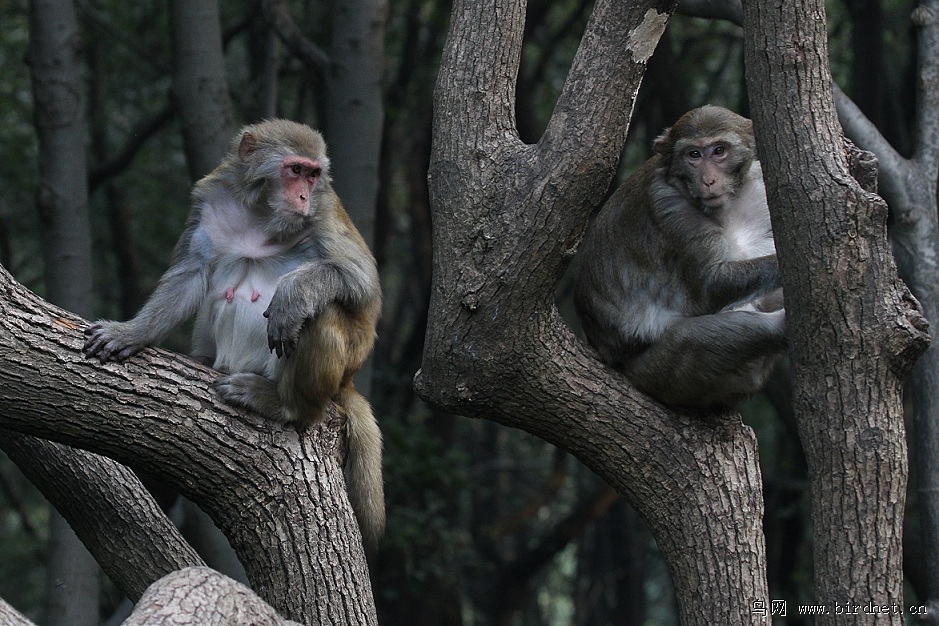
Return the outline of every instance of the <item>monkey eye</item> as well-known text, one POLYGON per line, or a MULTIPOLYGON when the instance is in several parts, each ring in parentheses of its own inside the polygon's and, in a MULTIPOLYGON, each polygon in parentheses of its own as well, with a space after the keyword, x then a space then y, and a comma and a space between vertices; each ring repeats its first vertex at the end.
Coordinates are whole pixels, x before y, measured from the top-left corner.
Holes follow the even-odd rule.
POLYGON ((299 164, 295 163, 290 166, 290 170, 292 174, 298 176, 302 174, 302 166, 299 164))
POLYGON ((722 155, 726 153, 727 151, 726 147, 720 145, 715 147, 713 151, 715 155, 722 155))
POLYGON ((700 150, 696 149, 693 149, 688 151, 687 156, 692 159, 698 159, 702 158, 702 154, 700 150))

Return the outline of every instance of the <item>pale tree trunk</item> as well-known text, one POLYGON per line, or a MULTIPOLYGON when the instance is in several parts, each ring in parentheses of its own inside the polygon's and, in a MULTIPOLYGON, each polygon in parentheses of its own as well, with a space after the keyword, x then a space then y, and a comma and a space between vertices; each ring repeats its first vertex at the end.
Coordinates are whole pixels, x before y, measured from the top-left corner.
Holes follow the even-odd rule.
POLYGON ((375 209, 379 183, 379 161, 384 118, 383 95, 385 25, 388 11, 388 0, 342 0, 331 5, 333 28, 331 39, 325 136, 328 142, 335 188, 360 232, 370 246, 374 243, 375 209))
POLYGON ((218 4, 217 0, 170 0, 170 12, 174 62, 173 93, 179 116, 191 180, 196 181, 216 167, 224 155, 234 132, 234 122, 226 75, 218 4))
MULTIPOLYGON (((794 389, 794 405, 811 481, 816 602, 827 605, 830 614, 817 617, 816 624, 903 624, 902 613, 845 612, 848 603, 902 607, 902 535, 907 472, 907 457, 902 398, 903 378, 928 343, 921 311, 897 274, 887 239, 885 203, 854 180, 835 112, 828 61, 825 8, 823 0, 754 0, 745 2, 745 57, 750 101, 770 205, 786 299, 794 389)), ((867 184, 872 183, 873 162, 867 162, 867 184)))
MULTIPOLYGON (((877 155, 880 167, 880 187, 894 217, 892 231, 895 255, 902 275, 921 304, 933 330, 939 328, 939 208, 937 202, 936 182, 939 177, 939 0, 924 0, 913 16, 913 24, 920 29, 918 40, 918 88, 916 102, 916 131, 913 157, 904 160, 844 94, 836 92, 839 116, 848 136, 861 147, 877 155)), ((922 557, 926 566, 929 615, 920 617, 923 624, 939 625, 939 346, 932 345, 915 365, 910 377, 913 423, 913 457, 917 481, 916 493, 922 542, 922 557)))
MULTIPOLYGON (((92 311, 91 243, 89 221, 86 170, 82 73, 78 57, 80 42, 76 18, 71 0, 38 0, 30 3, 30 40, 29 57, 32 73, 35 119, 39 140, 39 184, 37 202, 41 227, 46 288, 49 300, 83 316, 90 316, 92 311)), ((98 623, 98 566, 66 523, 53 509, 50 513, 50 552, 46 606, 46 623, 72 626, 93 625, 98 623)))
MULTIPOLYGON (((101 365, 81 353, 86 322, 47 304, 17 283, 0 267, 0 427, 101 454, 154 476, 199 505, 225 534, 245 566, 252 588, 281 615, 310 626, 338 624, 377 624, 361 537, 345 493, 342 469, 344 449, 338 413, 331 409, 325 421, 301 434, 292 428, 272 424, 221 403, 210 387, 217 374, 176 354, 150 348, 124 363, 101 365)), ((112 498, 106 491, 119 488, 106 472, 90 471, 90 475, 103 482, 93 498, 80 491, 68 500, 75 506, 62 510, 76 529, 100 538, 93 544, 112 577, 138 581, 128 586, 131 597, 140 593, 141 575, 153 583, 160 569, 194 563, 195 558, 168 527, 147 497, 120 516, 98 502, 112 498), (132 548, 97 530, 116 521, 139 534, 130 539, 168 552, 166 557, 144 565, 124 553, 132 548), (121 568, 141 569, 144 573, 129 577, 121 568)), ((130 481, 134 493, 140 486, 130 481)))
POLYGON ((636 93, 646 64, 675 6, 671 2, 598 0, 547 130, 537 145, 523 145, 518 138, 514 116, 514 97, 526 10, 524 1, 480 3, 465 0, 455 2, 435 94, 433 150, 429 178, 433 215, 434 273, 425 351, 415 387, 424 399, 446 410, 522 428, 571 452, 623 494, 644 517, 671 570, 683 625, 770 624, 769 612, 754 612, 754 601, 768 602, 761 481, 754 434, 735 414, 710 415, 671 411, 650 402, 609 369, 565 326, 553 303, 556 286, 573 255, 592 210, 602 201, 621 153, 636 93))
POLYGON ((29 58, 32 74, 35 120, 39 140, 37 205, 41 226, 46 288, 50 300, 82 316, 89 317, 93 311, 90 226, 88 216, 88 196, 85 148, 84 87, 79 56, 80 38, 71 0, 39 0, 30 3, 30 39, 29 58))

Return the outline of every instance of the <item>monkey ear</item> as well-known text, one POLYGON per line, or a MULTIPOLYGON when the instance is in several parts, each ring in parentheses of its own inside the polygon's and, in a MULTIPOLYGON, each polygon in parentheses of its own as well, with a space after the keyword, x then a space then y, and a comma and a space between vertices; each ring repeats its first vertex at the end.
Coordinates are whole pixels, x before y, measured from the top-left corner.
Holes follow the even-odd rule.
POLYGON ((657 154, 664 155, 668 152, 669 134, 670 136, 671 127, 664 129, 663 133, 656 138, 653 143, 653 149, 657 154))
POLYGON ((255 137, 252 133, 246 131, 243 134, 239 145, 238 152, 239 158, 243 161, 247 160, 250 155, 257 149, 257 141, 255 137))

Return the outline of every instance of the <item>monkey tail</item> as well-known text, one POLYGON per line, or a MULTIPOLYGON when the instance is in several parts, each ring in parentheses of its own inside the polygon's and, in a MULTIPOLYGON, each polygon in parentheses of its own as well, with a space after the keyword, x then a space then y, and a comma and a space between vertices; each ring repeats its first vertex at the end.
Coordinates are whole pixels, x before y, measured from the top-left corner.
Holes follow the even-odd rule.
POLYGON ((370 550, 376 548, 385 528, 385 510, 382 471, 382 435, 369 403, 350 383, 339 389, 338 403, 346 417, 346 431, 348 454, 347 466, 349 475, 348 490, 350 502, 366 546, 370 550))

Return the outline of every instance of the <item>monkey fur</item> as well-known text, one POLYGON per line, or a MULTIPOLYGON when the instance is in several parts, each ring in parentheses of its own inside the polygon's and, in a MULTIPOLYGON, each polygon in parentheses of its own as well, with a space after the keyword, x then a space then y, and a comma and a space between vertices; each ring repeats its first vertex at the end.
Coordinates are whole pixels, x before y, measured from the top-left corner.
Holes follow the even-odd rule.
POLYGON ((352 378, 371 352, 381 305, 381 292, 374 258, 332 188, 326 146, 320 134, 304 125, 282 120, 270 120, 241 129, 221 165, 194 185, 192 207, 185 230, 176 246, 171 265, 140 312, 128 322, 98 321, 86 330, 85 354, 105 360, 123 361, 145 347, 160 341, 175 327, 195 314, 191 356, 224 373, 214 386, 225 401, 253 410, 269 419, 306 427, 321 420, 328 404, 335 401, 345 419, 349 453, 349 496, 366 545, 374 547, 383 532, 385 517, 381 462, 382 436, 369 404, 355 389, 352 378))
POLYGON ((707 106, 688 112, 654 141, 655 155, 625 181, 599 212, 581 244, 582 262, 575 280, 575 306, 588 340, 605 363, 625 374, 638 389, 667 404, 694 406, 728 405, 757 392, 764 384, 776 359, 785 349, 785 311, 764 185, 750 121, 721 107, 707 106))

